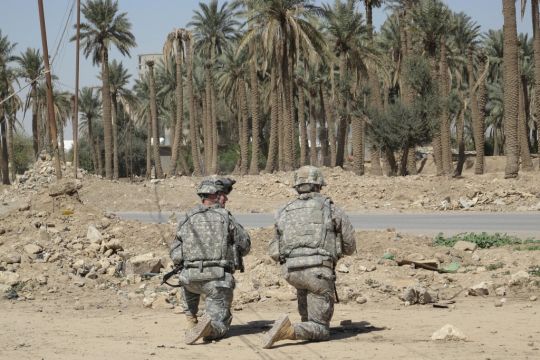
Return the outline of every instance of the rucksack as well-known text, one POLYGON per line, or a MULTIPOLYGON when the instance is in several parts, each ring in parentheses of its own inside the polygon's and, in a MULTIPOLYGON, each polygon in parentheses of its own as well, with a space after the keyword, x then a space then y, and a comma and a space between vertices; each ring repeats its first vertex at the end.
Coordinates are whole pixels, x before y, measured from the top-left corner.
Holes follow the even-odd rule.
POLYGON ((185 222, 179 228, 178 232, 182 240, 183 263, 185 268, 193 267, 224 266, 228 265, 229 215, 227 209, 200 207, 187 214, 185 222))
POLYGON ((281 235, 279 245, 279 254, 282 259, 297 257, 302 257, 320 255, 328 257, 336 262, 341 255, 341 248, 337 242, 337 238, 334 225, 331 214, 331 199, 321 196, 296 199, 285 206, 279 214, 277 224, 281 235))

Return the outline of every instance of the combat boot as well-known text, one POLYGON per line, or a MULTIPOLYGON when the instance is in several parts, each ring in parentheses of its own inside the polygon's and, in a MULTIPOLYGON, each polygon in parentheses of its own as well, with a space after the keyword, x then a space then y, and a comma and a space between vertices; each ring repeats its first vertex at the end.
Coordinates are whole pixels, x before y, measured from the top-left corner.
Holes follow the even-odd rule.
POLYGON ((193 328, 198 322, 198 320, 196 316, 192 315, 186 315, 186 329, 188 330, 193 328))
POLYGON ((212 333, 212 329, 211 320, 207 315, 201 317, 197 323, 190 329, 186 330, 185 335, 185 342, 187 345, 191 345, 195 343, 199 338, 210 336, 212 333))
POLYGON ((275 342, 282 340, 296 340, 294 329, 287 315, 283 315, 275 321, 274 325, 270 331, 266 334, 263 340, 263 348, 267 349, 271 347, 275 342))

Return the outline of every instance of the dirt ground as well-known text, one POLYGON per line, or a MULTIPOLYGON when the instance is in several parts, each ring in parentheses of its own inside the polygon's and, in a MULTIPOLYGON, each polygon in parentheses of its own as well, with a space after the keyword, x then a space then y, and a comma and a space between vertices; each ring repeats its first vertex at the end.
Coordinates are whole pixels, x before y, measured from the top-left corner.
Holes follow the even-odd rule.
MULTIPOLYGON (((358 253, 341 260, 337 270, 339 299, 332 323, 332 341, 321 343, 284 342, 269 350, 261 350, 260 343, 263 334, 281 313, 289 313, 292 320, 298 321, 295 291, 280 277, 280 268, 265 255, 272 228, 248 229, 252 237, 252 251, 245 259, 246 272, 235 274, 237 281, 233 306, 234 319, 229 337, 219 342, 189 346, 183 344, 184 319, 177 290, 160 285, 160 276, 153 276, 170 268, 167 250, 175 224, 144 224, 134 221, 123 221, 110 214, 115 211, 184 211, 198 202, 195 191, 200 178, 182 177, 162 180, 108 181, 81 172, 76 183, 67 168, 65 181, 55 185, 51 162, 40 162, 12 186, 0 188, 0 328, 0 359, 135 359, 198 358, 251 359, 373 358, 382 359, 540 359, 540 276, 533 269, 540 264, 540 251, 526 251, 516 246, 471 250, 434 246, 430 237, 392 231, 357 231, 358 253), (459 263, 456 273, 440 273, 408 265, 398 266, 402 259, 435 262, 440 268, 459 263), (465 335, 462 341, 432 341, 431 335, 446 324, 451 324, 465 335), (410 288, 423 293, 420 298, 410 297, 410 288)), ((540 179, 537 172, 520 174, 519 179, 505 180, 502 172, 504 161, 489 158, 487 175, 473 176, 470 167, 459 180, 432 176, 432 164, 426 164, 425 173, 405 178, 359 177, 340 169, 322 169, 329 185, 323 191, 348 212, 518 211, 540 212, 540 179)), ((235 176, 237 183, 227 206, 233 213, 272 212, 295 195, 291 187, 292 173, 277 173, 258 176, 235 176)))

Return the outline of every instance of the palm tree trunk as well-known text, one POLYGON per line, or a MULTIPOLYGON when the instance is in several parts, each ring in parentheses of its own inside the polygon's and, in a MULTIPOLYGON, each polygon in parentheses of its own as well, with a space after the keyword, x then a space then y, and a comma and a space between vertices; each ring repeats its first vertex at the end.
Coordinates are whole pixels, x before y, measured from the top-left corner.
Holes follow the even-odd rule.
POLYGON ((353 161, 352 168, 353 172, 357 175, 364 175, 364 155, 363 146, 364 148, 363 139, 363 119, 358 116, 352 116, 351 122, 352 132, 352 139, 353 161))
POLYGON ((454 173, 454 177, 459 177, 462 175, 463 167, 465 160, 465 152, 464 135, 464 131, 465 113, 466 109, 464 105, 459 111, 458 115, 456 117, 456 136, 458 148, 458 159, 454 173))
POLYGON ((269 142, 267 160, 265 168, 265 172, 270 173, 274 171, 276 167, 276 158, 279 139, 278 138, 279 107, 279 102, 277 90, 276 79, 276 70, 273 66, 271 70, 270 93, 271 110, 270 129, 270 138, 269 142))
POLYGON ((13 113, 7 115, 6 119, 8 120, 7 134, 8 156, 8 161, 11 177, 11 181, 14 181, 16 172, 14 160, 14 137, 13 133, 14 125, 15 121, 13 113))
POLYGON ((448 99, 449 86, 448 81, 448 67, 447 62, 446 39, 443 34, 440 41, 440 78, 441 92, 442 98, 446 100, 443 104, 440 124, 441 128, 440 132, 441 136, 442 154, 442 161, 444 174, 448 176, 452 175, 453 170, 452 167, 452 158, 450 132, 450 121, 446 99, 448 99))
POLYGON ((248 172, 248 163, 249 131, 249 117, 248 106, 246 96, 245 83, 243 79, 239 79, 239 96, 240 106, 242 117, 242 125, 240 143, 241 160, 240 163, 240 171, 241 175, 246 175, 248 172))
MULTIPOLYGON (((539 9, 538 0, 531 0, 532 14, 533 36, 534 60, 534 81, 535 103, 535 112, 537 115, 536 125, 537 129, 538 147, 540 147, 540 121, 537 117, 540 116, 540 30, 539 13, 539 9)), ((540 150, 537 152, 540 153, 540 150)))
POLYGON ((105 153, 105 173, 106 179, 113 179, 112 154, 112 150, 113 146, 112 141, 112 128, 111 105, 111 101, 109 80, 108 51, 106 46, 103 46, 101 50, 101 59, 102 69, 101 73, 102 85, 103 118, 104 143, 105 153))
POLYGON ((528 133, 528 122, 526 102, 527 96, 526 98, 527 81, 525 76, 521 74, 521 79, 519 89, 519 108, 518 119, 519 143, 522 171, 533 171, 533 166, 531 156, 529 148, 528 133))
POLYGON ((64 127, 65 121, 61 119, 58 123, 58 131, 59 141, 58 139, 59 145, 59 155, 62 162, 64 165, 66 162, 65 156, 64 137, 64 127))
POLYGON ((185 34, 186 46, 187 77, 187 89, 189 101, 190 130, 191 151, 193 166, 193 175, 197 176, 201 176, 201 170, 198 146, 197 125, 197 120, 195 116, 195 101, 193 89, 193 58, 192 37, 189 32, 185 34))
POLYGON ((117 113, 118 105, 117 100, 117 96, 114 92, 111 95, 111 101, 112 105, 111 110, 112 130, 113 146, 113 179, 119 179, 119 170, 118 147, 118 132, 117 113))
POLYGON ((345 87, 347 66, 346 61, 345 54, 341 54, 340 57, 339 75, 340 77, 340 88, 338 91, 338 105, 341 111, 339 117, 339 121, 337 133, 336 165, 337 166, 343 167, 344 163, 345 151, 345 145, 347 133, 348 121, 347 117, 344 113, 344 109, 347 107, 346 102, 345 96, 342 92, 342 88, 345 87))
POLYGON ((305 116, 305 95, 303 87, 300 84, 298 87, 298 119, 300 131, 300 166, 303 166, 307 164, 307 148, 308 144, 307 137, 307 130, 305 116))
POLYGON ((96 152, 98 168, 98 172, 100 176, 104 176, 104 171, 102 154, 101 147, 100 138, 98 135, 96 138, 95 136, 96 146, 97 152, 96 152))
POLYGON ((149 76, 150 84, 149 88, 150 92, 150 109, 152 122, 153 155, 155 171, 156 178, 160 179, 163 178, 163 172, 161 164, 160 153, 159 154, 160 144, 159 127, 158 120, 156 98, 154 71, 153 67, 155 63, 152 61, 146 61, 149 68, 149 76))
POLYGON ((285 132, 284 128, 286 120, 286 103, 284 95, 284 88, 286 88, 281 81, 281 90, 278 94, 279 101, 278 122, 278 170, 283 172, 284 168, 284 149, 285 147, 284 142, 285 136, 285 132))
POLYGON ((290 56, 288 47, 284 45, 284 51, 283 51, 281 68, 282 74, 282 81, 283 90, 282 94, 284 107, 283 108, 283 142, 279 145, 284 149, 282 150, 283 156, 283 166, 282 170, 287 171, 291 171, 293 168, 293 152, 292 143, 293 121, 293 116, 292 112, 293 106, 291 103, 291 80, 292 74, 289 73, 289 65, 290 61, 289 56, 290 56))
POLYGON ((6 134, 7 129, 6 128, 6 120, 4 115, 0 119, 0 144, 1 148, 0 153, 0 164, 2 175, 2 184, 6 185, 10 185, 9 172, 8 154, 8 150, 6 134))
MULTIPOLYGON (((174 134, 172 147, 171 162, 169 171, 169 175, 172 176, 176 175, 178 158, 180 150, 180 145, 182 140, 183 120, 184 111, 183 110, 183 88, 182 65, 182 53, 181 55, 182 40, 177 41, 175 62, 176 78, 176 87, 175 91, 176 99, 176 120, 174 128, 174 134)), ((182 158, 181 153, 180 156, 182 158)))
POLYGON ((309 130, 310 136, 310 164, 313 166, 319 166, 318 160, 317 137, 317 127, 315 111, 315 100, 316 98, 310 90, 309 106, 310 132, 309 130))
POLYGON ((334 115, 335 113, 334 109, 333 104, 329 101, 327 92, 322 90, 321 86, 320 90, 323 106, 324 104, 326 121, 328 129, 328 137, 330 152, 330 166, 335 168, 336 164, 336 147, 335 124, 335 119, 334 115))
POLYGON ((202 170, 203 174, 207 174, 211 160, 210 158, 211 150, 209 150, 211 147, 211 138, 209 132, 209 120, 208 99, 206 95, 206 90, 201 96, 201 108, 202 120, 201 124, 202 128, 203 146, 202 155, 204 161, 202 165, 202 170))
POLYGON ((34 160, 37 160, 38 158, 40 148, 39 147, 39 131, 38 122, 37 89, 37 83, 33 82, 31 90, 32 112, 32 136, 34 156, 34 160))
POLYGON ((505 178, 513 178, 517 177, 519 170, 518 124, 519 86, 518 57, 518 47, 516 21, 515 0, 503 0, 503 8, 504 24, 503 28, 504 46, 503 60, 504 88, 504 124, 506 165, 505 170, 505 178))
POLYGON ((252 124, 252 147, 251 160, 249 172, 251 175, 255 175, 259 174, 259 164, 260 142, 259 136, 260 130, 259 94, 257 78, 257 52, 254 44, 250 43, 251 60, 249 66, 250 78, 251 102, 252 124))
POLYGON ((98 173, 98 169, 97 150, 95 144, 93 130, 92 120, 91 118, 87 118, 87 126, 88 140, 87 140, 91 150, 92 161, 95 175, 100 174, 98 173))
POLYGON ((152 118, 151 114, 149 114, 147 120, 147 131, 146 152, 146 178, 150 180, 152 173, 152 140, 151 142, 152 136, 152 118))
MULTIPOLYGON (((212 120, 212 162, 211 168, 213 174, 217 174, 218 170, 218 155, 219 139, 218 135, 217 112, 217 108, 216 110, 217 102, 217 98, 215 92, 215 87, 212 81, 211 92, 211 98, 212 120)), ((213 74, 212 77, 213 80, 213 74)))
MULTIPOLYGON (((467 70, 469 78, 468 82, 472 123, 476 154, 475 163, 475 174, 480 175, 484 173, 484 128, 482 115, 484 111, 482 106, 481 106, 478 98, 480 95, 480 86, 478 89, 478 96, 474 89, 475 81, 473 63, 473 49, 471 46, 468 51, 467 70)), ((485 89, 484 81, 481 81, 480 85, 485 89)), ((480 61, 482 62, 482 57, 480 57, 480 61)))

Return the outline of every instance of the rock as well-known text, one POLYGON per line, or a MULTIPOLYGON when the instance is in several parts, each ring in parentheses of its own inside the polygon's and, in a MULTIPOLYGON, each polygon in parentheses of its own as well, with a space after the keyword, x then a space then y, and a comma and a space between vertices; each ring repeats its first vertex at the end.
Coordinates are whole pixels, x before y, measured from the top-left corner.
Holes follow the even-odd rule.
POLYGON ((535 301, 539 298, 537 296, 533 295, 529 297, 529 300, 531 301, 535 301))
POLYGON ((46 285, 48 281, 48 279, 45 275, 41 274, 38 274, 35 279, 38 284, 41 285, 46 285))
POLYGON ((349 273, 349 268, 344 264, 340 264, 337 268, 336 270, 341 273, 349 273))
POLYGON ((497 300, 494 304, 495 307, 502 307, 504 303, 505 302, 503 302, 499 300, 497 300))
POLYGON ((507 288, 503 286, 499 287, 495 289, 495 294, 498 296, 505 296, 507 293, 507 288))
POLYGON ((4 284, 0 284, 0 298, 3 297, 9 296, 9 295, 12 291, 12 287, 9 285, 4 284))
POLYGON ((480 261, 481 259, 479 255, 475 252, 471 257, 472 260, 475 261, 480 261))
POLYGON ((88 227, 86 238, 91 242, 94 243, 102 242, 101 241, 103 238, 102 234, 97 229, 95 226, 91 225, 88 227))
POLYGON ((38 245, 34 244, 29 244, 25 245, 24 248, 23 248, 26 254, 27 253, 29 255, 35 255, 43 251, 42 247, 38 245))
POLYGON ((77 191, 83 186, 80 182, 67 179, 62 179, 53 184, 49 188, 49 196, 56 197, 62 195, 73 195, 77 193, 77 191))
POLYGON ((476 250, 477 246, 476 244, 471 242, 460 240, 461 241, 457 241, 453 247, 454 249, 462 251, 472 251, 476 250))
POLYGON ((472 207, 478 202, 478 198, 468 199, 469 198, 460 197, 459 200, 459 204, 462 208, 467 209, 472 207))
POLYGON ((7 271, 0 271, 0 284, 11 286, 17 285, 20 281, 20 277, 19 274, 13 272, 7 271))
POLYGON ((355 299, 356 303, 361 304, 363 304, 367 302, 367 299, 365 297, 359 296, 361 297, 358 297, 355 299))
POLYGON ((0 262, 4 262, 7 264, 17 264, 21 262, 21 257, 19 254, 15 253, 11 253, 3 256, 2 257, 0 261, 0 262))
POLYGON ((410 286, 406 288, 403 292, 400 297, 404 302, 411 304, 426 304, 434 302, 434 298, 437 297, 431 295, 426 288, 418 285, 413 285, 415 286, 410 286))
POLYGON ((511 278, 509 282, 510 285, 523 285, 529 281, 530 276, 528 272, 522 270, 512 275, 511 274, 511 278))
POLYGON ((443 327, 432 334, 431 339, 433 341, 441 340, 448 341, 464 341, 468 339, 460 330, 449 324, 443 325, 443 327))
POLYGON ((158 273, 163 266, 160 257, 155 257, 153 253, 147 253, 130 258, 126 263, 126 269, 125 271, 126 275, 136 274, 141 275, 145 273, 158 273))
POLYGON ((83 306, 80 302, 77 301, 76 303, 75 301, 74 310, 84 310, 84 304, 83 306))
POLYGON ((112 239, 105 244, 105 249, 109 250, 118 251, 122 251, 123 249, 123 248, 118 239, 112 239))
POLYGON ((488 285, 486 282, 482 282, 476 285, 475 285, 468 290, 468 294, 472 296, 487 296, 489 293, 488 285))
POLYGON ((153 304, 154 299, 149 297, 145 297, 144 299, 143 297, 142 303, 145 308, 149 308, 152 307, 152 302, 153 304))
POLYGON ((165 296, 159 296, 152 302, 151 307, 153 309, 173 309, 174 307, 174 305, 170 303, 169 302, 167 297, 165 296))

